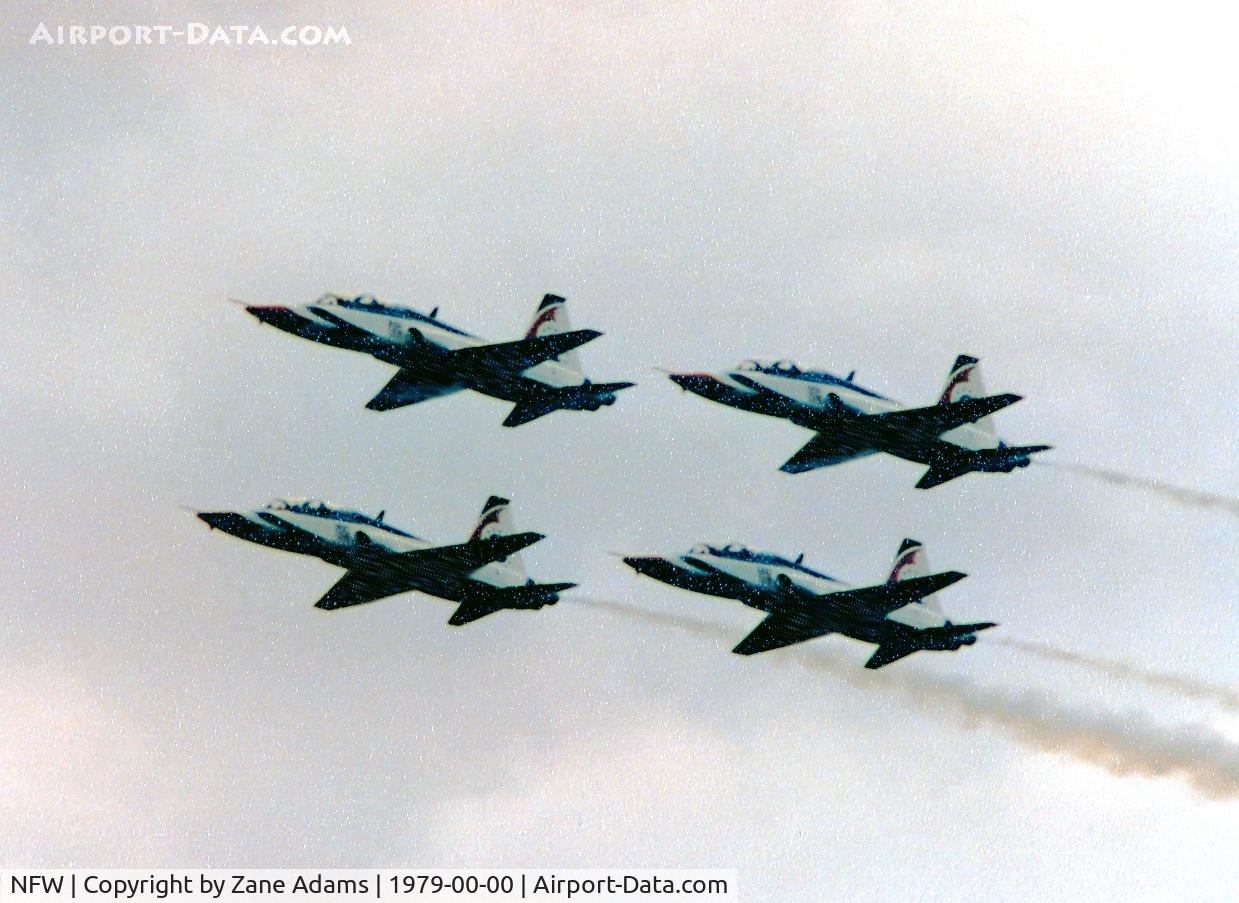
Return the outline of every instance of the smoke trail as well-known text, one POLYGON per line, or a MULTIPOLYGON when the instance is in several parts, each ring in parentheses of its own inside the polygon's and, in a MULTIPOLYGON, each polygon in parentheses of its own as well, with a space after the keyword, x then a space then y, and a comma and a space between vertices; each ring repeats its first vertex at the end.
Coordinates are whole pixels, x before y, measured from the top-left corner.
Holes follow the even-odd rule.
MULTIPOLYGON (((987 724, 1004 730, 1010 737, 1031 748, 1099 766, 1114 775, 1179 776, 1205 796, 1216 799, 1239 798, 1239 747, 1212 731, 1191 724, 1168 730, 1133 712, 1122 715, 1078 709, 1050 700, 1044 692, 1015 693, 977 686, 961 678, 939 677, 903 668, 872 672, 846 665, 806 649, 794 659, 798 665, 863 689, 881 688, 902 694, 904 699, 927 713, 950 710, 970 725, 987 724)), ((578 603, 730 643, 735 637, 721 627, 678 615, 649 611, 618 602, 598 599, 577 599, 578 603)))
POLYGON ((1239 498, 1223 494, 1206 492, 1178 486, 1115 471, 1079 465, 1042 460, 1035 460, 1037 464, 1095 478, 1114 485, 1142 488, 1182 504, 1200 508, 1219 509, 1239 518, 1239 498))
POLYGON ((1047 644, 995 637, 987 642, 1021 651, 1049 661, 1077 665, 1117 679, 1134 681, 1151 687, 1168 690, 1188 698, 1213 702, 1231 711, 1239 712, 1239 691, 1223 685, 1211 683, 1183 675, 1148 669, 1119 660, 1091 656, 1055 647, 1047 644))

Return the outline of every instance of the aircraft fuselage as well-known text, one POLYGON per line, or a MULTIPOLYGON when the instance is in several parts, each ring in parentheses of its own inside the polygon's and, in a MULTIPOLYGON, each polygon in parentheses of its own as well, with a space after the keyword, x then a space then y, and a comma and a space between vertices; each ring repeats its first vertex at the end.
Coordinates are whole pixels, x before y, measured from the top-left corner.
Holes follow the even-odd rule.
POLYGON ((481 370, 464 375, 451 366, 447 358, 450 352, 489 344, 486 340, 457 329, 432 316, 384 304, 335 300, 297 306, 249 307, 250 312, 261 321, 294 335, 330 346, 365 353, 416 375, 427 382, 471 389, 506 401, 520 402, 532 394, 559 389, 566 400, 564 407, 580 406, 592 409, 615 402, 615 394, 584 391, 589 385, 578 372, 553 360, 543 361, 519 373, 481 370), (579 387, 581 398, 576 400, 571 390, 579 387))
MULTIPOLYGON (((431 548, 433 544, 373 519, 321 506, 316 512, 313 505, 274 503, 260 509, 238 512, 201 512, 196 515, 210 526, 241 539, 285 551, 314 556, 342 568, 353 568, 364 557, 384 553, 396 554, 431 548)), ((419 575, 415 589, 441 598, 459 601, 468 582, 478 582, 497 587, 520 586, 526 582, 524 575, 501 562, 490 562, 471 572, 453 572, 445 569, 419 575)))
POLYGON ((829 630, 866 642, 910 644, 922 649, 952 650, 975 642, 975 635, 960 636, 950 632, 951 623, 943 614, 919 603, 909 603, 881 617, 847 602, 844 596, 838 603, 832 603, 831 594, 845 592, 853 587, 835 578, 809 570, 802 565, 776 556, 734 549, 699 546, 687 554, 671 557, 624 557, 624 561, 637 572, 673 586, 713 596, 732 599, 769 614, 782 613, 792 617, 812 605, 816 622, 829 624, 829 630))
MULTIPOLYGON (((671 379, 685 389, 713 401, 742 410, 788 420, 804 428, 816 431, 845 429, 848 418, 857 415, 879 415, 905 409, 905 405, 858 386, 850 381, 819 373, 788 372, 781 373, 758 370, 733 370, 717 374, 672 374, 671 379)), ((966 424, 939 436, 892 429, 881 435, 887 443, 883 450, 907 460, 928 464, 957 456, 960 449, 980 450, 991 444, 991 438, 973 425, 966 424)))

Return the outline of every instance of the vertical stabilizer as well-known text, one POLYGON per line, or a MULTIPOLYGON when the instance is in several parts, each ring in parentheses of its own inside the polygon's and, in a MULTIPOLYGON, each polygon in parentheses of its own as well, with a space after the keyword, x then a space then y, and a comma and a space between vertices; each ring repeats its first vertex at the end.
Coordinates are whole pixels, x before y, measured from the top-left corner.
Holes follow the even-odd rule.
MULTIPOLYGON (((492 537, 510 535, 515 533, 509 499, 496 496, 491 496, 483 507, 480 517, 470 537, 470 542, 492 537)), ((507 565, 525 575, 524 566, 519 551, 504 560, 507 565)))
MULTIPOLYGON (((978 358, 961 354, 956 359, 949 374, 944 388, 938 400, 938 404, 947 404, 986 396, 978 358)), ((991 416, 986 415, 970 425, 966 431, 980 441, 962 443, 974 448, 993 447, 996 443, 996 432, 991 416)))
MULTIPOLYGON (((887 583, 894 583, 919 577, 928 576, 930 572, 927 555, 923 545, 919 541, 909 538, 905 538, 898 550, 887 583)), ((920 604, 933 611, 941 611, 941 606, 932 595, 921 600, 920 604)))
MULTIPOLYGON (((524 338, 547 336, 572 331, 566 307, 566 299, 558 295, 546 294, 539 305, 534 318, 524 338)), ((563 353, 556 360, 561 364, 580 373, 579 359, 575 349, 563 353)))

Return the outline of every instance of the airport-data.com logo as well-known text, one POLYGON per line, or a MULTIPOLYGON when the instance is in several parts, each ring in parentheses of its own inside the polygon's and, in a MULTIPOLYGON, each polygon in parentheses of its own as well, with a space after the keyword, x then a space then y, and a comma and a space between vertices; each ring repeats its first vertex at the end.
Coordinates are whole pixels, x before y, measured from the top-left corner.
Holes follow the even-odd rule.
POLYGON ((33 46, 165 46, 169 45, 255 47, 302 47, 352 45, 346 27, 333 25, 288 25, 268 30, 259 25, 214 25, 198 22, 181 25, 109 25, 93 24, 49 25, 40 21, 27 43, 33 46))

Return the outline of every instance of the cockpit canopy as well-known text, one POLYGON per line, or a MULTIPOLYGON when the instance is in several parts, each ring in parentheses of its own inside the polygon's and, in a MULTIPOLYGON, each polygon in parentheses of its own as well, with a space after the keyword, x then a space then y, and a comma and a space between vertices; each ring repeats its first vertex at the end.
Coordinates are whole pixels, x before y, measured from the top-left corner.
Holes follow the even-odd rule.
POLYGON ((319 499, 277 499, 271 501, 267 506, 268 510, 286 511, 351 523, 368 525, 394 534, 411 538, 419 538, 382 521, 384 512, 375 518, 359 512, 334 508, 319 499))
POLYGON ((695 545, 689 554, 699 557, 709 555, 762 565, 783 567, 836 583, 840 581, 830 576, 812 569, 803 563, 804 556, 802 552, 794 561, 773 553, 755 552, 740 544, 730 543, 720 546, 713 546, 706 544, 695 545))
POLYGON ((750 359, 739 364, 737 368, 738 372, 754 372, 797 379, 805 382, 844 387, 871 398, 890 400, 854 382, 855 370, 846 377, 839 377, 824 371, 802 369, 795 362, 785 359, 767 363, 750 359))
POLYGON ((294 498, 290 499, 276 498, 271 501, 267 507, 274 510, 280 510, 299 511, 303 513, 308 513, 314 509, 321 509, 329 507, 322 500, 306 498, 294 498))
POLYGON ((364 307, 385 306, 372 294, 362 294, 351 298, 333 293, 328 293, 321 296, 315 304, 325 306, 347 306, 364 307))
POLYGON ((744 372, 762 372, 776 374, 798 374, 804 371, 794 362, 785 359, 767 363, 751 359, 747 359, 738 365, 737 370, 744 372))
POLYGON ((407 307, 386 303, 371 294, 361 294, 351 298, 328 292, 315 303, 320 306, 331 306, 382 314, 416 322, 430 324, 457 335, 474 338, 471 334, 450 325, 438 319, 438 307, 433 308, 428 315, 407 307))

